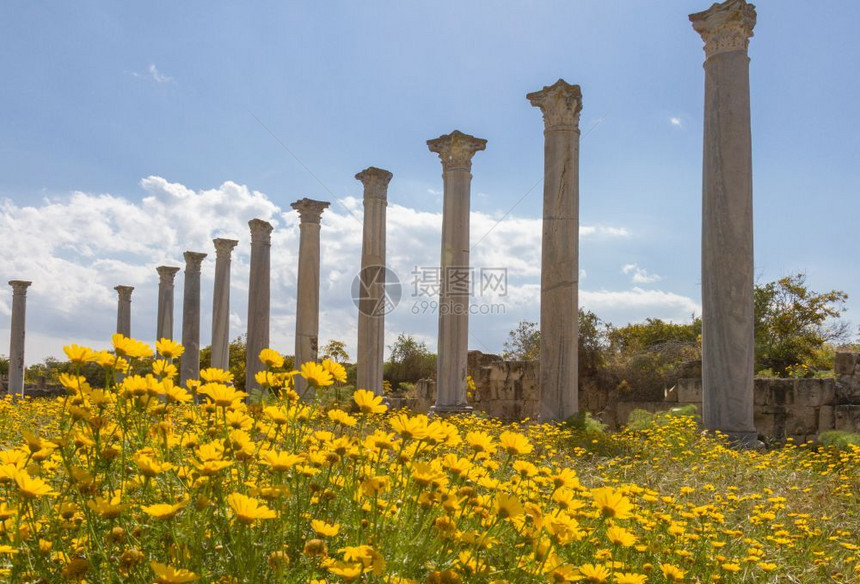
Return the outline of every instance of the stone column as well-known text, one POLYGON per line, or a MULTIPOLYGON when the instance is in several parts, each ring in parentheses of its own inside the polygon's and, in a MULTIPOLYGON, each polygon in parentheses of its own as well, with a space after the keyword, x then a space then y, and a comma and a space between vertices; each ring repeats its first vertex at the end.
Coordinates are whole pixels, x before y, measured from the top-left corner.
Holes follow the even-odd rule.
POLYGON ((159 277, 157 317, 157 328, 156 339, 159 340, 163 338, 173 339, 174 302, 174 282, 176 273, 181 269, 177 267, 163 266, 156 267, 159 277))
POLYGON ((270 322, 270 256, 272 225, 261 219, 252 219, 249 223, 251 234, 251 245, 247 328, 245 369, 246 373, 245 390, 248 392, 259 387, 255 380, 255 375, 264 368, 259 359, 259 354, 264 348, 269 348, 270 322))
POLYGON ((532 105, 541 108, 545 124, 543 220, 542 224, 540 385, 541 389, 540 415, 542 421, 564 420, 578 411, 578 292, 579 184, 579 145, 580 137, 579 120, 582 107, 581 86, 568 84, 560 78, 556 83, 526 96, 532 105))
POLYGON ((437 348, 437 397, 433 411, 440 413, 457 413, 471 410, 467 403, 466 387, 468 342, 468 315, 470 295, 470 263, 469 258, 470 236, 470 191, 472 158, 476 152, 485 149, 487 141, 456 131, 426 142, 430 151, 438 154, 442 162, 444 190, 440 275, 439 318, 437 348))
POLYGON ((186 265, 184 276, 182 343, 185 351, 181 357, 180 383, 184 386, 188 380, 195 380, 199 378, 200 348, 200 278, 202 261, 208 255, 204 253, 187 251, 184 254, 186 265))
MULTIPOLYGON (((330 203, 304 198, 293 203, 291 207, 300 213, 300 237, 297 284, 297 298, 295 344, 295 367, 299 369, 304 362, 317 360, 318 351, 320 258, 320 220, 322 212, 328 207, 330 203)), ((296 375, 296 391, 306 399, 312 397, 308 391, 308 385, 302 377, 296 375)))
POLYGON ((757 444, 753 410, 754 346, 754 298, 752 177, 748 45, 756 20, 755 7, 742 0, 729 0, 689 17, 693 27, 705 41, 705 82, 702 237, 703 375, 703 420, 706 428, 726 432, 734 442, 748 446, 757 444))
POLYGON ((225 370, 229 370, 229 327, 231 254, 238 241, 229 239, 218 238, 213 240, 216 251, 216 259, 214 289, 213 294, 212 338, 211 349, 211 366, 225 370))
POLYGON ((119 285, 114 288, 118 294, 117 323, 116 332, 122 334, 127 337, 131 337, 131 295, 135 287, 119 285))
POLYGON ((13 291, 9 361, 8 392, 9 396, 16 393, 23 395, 24 391, 24 365, 25 331, 26 301, 27 288, 31 285, 30 281, 13 280, 8 282, 13 291))
POLYGON ((386 226, 387 188, 393 173, 373 167, 369 167, 354 176, 364 184, 364 208, 363 235, 360 280, 357 350, 357 388, 370 390, 379 395, 383 395, 384 327, 384 318, 387 307, 385 296, 386 226))

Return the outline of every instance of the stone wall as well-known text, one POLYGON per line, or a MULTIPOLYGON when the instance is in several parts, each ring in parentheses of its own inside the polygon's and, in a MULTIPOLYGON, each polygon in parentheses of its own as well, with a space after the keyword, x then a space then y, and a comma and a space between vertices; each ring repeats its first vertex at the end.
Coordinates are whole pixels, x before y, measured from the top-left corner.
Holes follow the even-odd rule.
MULTIPOLYGON (((771 440, 782 441, 790 437, 797 441, 813 439, 818 433, 832 429, 860 432, 860 353, 841 352, 836 355, 835 378, 815 379, 784 379, 756 378, 754 386, 754 406, 756 427, 760 435, 771 440)), ((470 400, 475 409, 504 420, 520 420, 536 417, 539 410, 539 363, 535 361, 506 361, 497 355, 469 351, 468 372, 478 387, 470 400)), ((633 410, 638 409, 654 412, 692 404, 701 412, 702 384, 699 378, 678 379, 662 401, 635 401, 627 398, 629 394, 613 388, 604 388, 595 378, 580 381, 579 406, 615 429, 625 424, 633 410)), ((393 401, 392 405, 427 412, 435 402, 435 382, 423 379, 408 398, 393 401)))

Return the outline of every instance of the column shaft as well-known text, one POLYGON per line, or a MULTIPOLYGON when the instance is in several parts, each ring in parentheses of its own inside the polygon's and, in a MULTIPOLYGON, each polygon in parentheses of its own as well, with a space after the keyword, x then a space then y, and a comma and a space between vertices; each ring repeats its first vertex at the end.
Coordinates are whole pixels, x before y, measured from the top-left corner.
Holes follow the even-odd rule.
POLYGON ((117 319, 117 323, 116 332, 121 334, 127 337, 131 337, 131 296, 134 288, 130 286, 116 286, 114 289, 118 292, 117 319))
POLYGON ((159 340, 163 338, 173 339, 174 302, 174 284, 175 274, 181 269, 177 267, 163 266, 156 267, 159 277, 157 315, 157 328, 156 339, 159 340))
MULTIPOLYGON (((329 203, 304 198, 291 205, 300 215, 300 239, 297 284, 297 299, 295 345, 295 367, 300 368, 305 362, 316 361, 318 357, 320 261, 320 216, 329 203)), ((312 395, 308 385, 302 377, 295 377, 297 392, 306 399, 310 399, 312 395)))
POLYGON ((387 305, 385 297, 386 227, 387 186, 392 176, 390 172, 371 167, 355 176, 364 183, 364 212, 358 324, 357 353, 357 388, 370 390, 379 395, 383 394, 384 329, 384 321, 387 305))
POLYGON ((229 327, 230 305, 230 282, 231 252, 239 241, 219 238, 213 241, 216 249, 216 257, 215 276, 213 292, 212 332, 211 355, 211 366, 225 370, 229 370, 229 327))
POLYGON ((184 386, 188 380, 195 380, 199 378, 200 360, 200 286, 201 264, 207 253, 185 252, 186 266, 184 274, 182 342, 185 351, 181 357, 180 382, 184 386))
POLYGON ((703 166, 702 256, 703 356, 703 418, 706 428, 727 433, 732 440, 745 445, 755 444, 757 437, 753 415, 754 347, 754 290, 752 184, 748 40, 755 22, 755 10, 743 0, 731 0, 689 17, 706 42, 703 166))
POLYGON ((16 393, 23 395, 24 391, 24 361, 25 339, 26 304, 27 289, 32 283, 28 281, 14 280, 8 283, 13 289, 9 362, 9 371, 8 394, 12 395, 16 393))
POLYGON ((258 357, 262 349, 269 348, 270 338, 270 259, 272 225, 260 219, 252 219, 249 223, 251 234, 251 247, 246 348, 245 375, 245 385, 247 393, 260 387, 255 380, 255 375, 264 368, 258 357))

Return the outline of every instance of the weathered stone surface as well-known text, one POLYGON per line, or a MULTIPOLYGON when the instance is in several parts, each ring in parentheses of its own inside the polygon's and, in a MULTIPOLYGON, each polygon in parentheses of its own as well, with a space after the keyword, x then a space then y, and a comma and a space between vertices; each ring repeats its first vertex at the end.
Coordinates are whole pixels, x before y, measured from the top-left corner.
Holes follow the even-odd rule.
POLYGON ((156 338, 159 340, 163 338, 173 340, 175 274, 181 269, 179 267, 165 266, 158 266, 156 269, 159 276, 157 312, 157 329, 156 338))
POLYGON ((787 435, 800 436, 804 436, 817 433, 819 410, 817 407, 793 405, 785 408, 786 417, 785 424, 785 428, 787 435))
POLYGON ((835 384, 835 401, 839 404, 860 404, 860 375, 842 375, 837 380, 835 384))
POLYGON ((356 383, 358 388, 367 389, 379 395, 383 393, 384 323, 386 309, 385 288, 387 187, 392 177, 391 172, 370 166, 354 176, 364 185, 364 214, 360 280, 361 288, 360 293, 358 322, 356 383))
POLYGON ((850 432, 860 432, 860 405, 837 405, 835 408, 835 420, 834 429, 850 432))
POLYGON ((117 323, 116 332, 122 334, 127 337, 131 337, 131 298, 134 287, 119 285, 114 288, 117 292, 118 296, 117 317, 117 323))
POLYGON ((8 282, 13 291, 10 340, 8 394, 22 394, 24 389, 24 356, 25 348, 26 296, 28 288, 33 282, 20 280, 12 280, 8 282))
POLYGON ((845 375, 853 375, 860 361, 860 353, 845 351, 837 351, 835 355, 834 369, 836 376, 845 375))
POLYGON ((211 366, 225 370, 229 370, 229 326, 230 304, 230 279, 231 257, 232 251, 239 242, 235 240, 216 237, 213 241, 216 251, 215 278, 213 292, 212 332, 211 355, 211 366))
POLYGON ((541 419, 546 421, 565 419, 578 411, 578 371, 579 185, 580 114, 582 107, 581 87, 559 79, 556 83, 526 96, 531 104, 541 109, 545 125, 543 221, 541 271, 541 369, 541 419))
POLYGON ((260 388, 255 379, 256 374, 264 368, 259 359, 259 352, 269 347, 270 337, 270 276, 271 234, 274 228, 270 223, 256 217, 248 222, 251 237, 250 271, 248 293, 248 310, 245 366, 246 370, 246 391, 260 388))
POLYGON ((677 400, 679 404, 694 403, 702 403, 703 392, 701 379, 688 378, 686 379, 680 379, 676 382, 677 400))
MULTIPOLYGON (((322 213, 331 203, 304 198, 293 203, 292 207, 300 214, 300 236, 298 266, 295 344, 295 361, 297 368, 307 361, 316 361, 318 357, 319 339, 320 241, 320 222, 322 213)), ((312 399, 311 389, 302 376, 295 376, 296 391, 305 399, 312 399)))
POLYGON ((794 393, 794 403, 801 406, 820 406, 826 404, 832 403, 835 398, 835 385, 833 379, 800 379, 795 382, 794 393))
POLYGON ((487 141, 457 131, 426 142, 430 151, 438 154, 443 167, 443 209, 440 272, 441 282, 438 306, 439 314, 438 322, 437 395, 435 408, 449 412, 469 409, 466 396, 469 308, 470 235, 469 237, 471 168, 474 153, 485 149, 487 141))
POLYGON ((755 22, 755 10, 743 0, 730 0, 689 17, 693 26, 705 42, 705 87, 702 248, 703 392, 703 418, 705 427, 727 433, 732 439, 751 444, 755 441, 753 376, 754 362, 752 170, 750 120, 749 61, 746 50, 755 22))
POLYGON ((186 266, 184 274, 182 342, 184 351, 180 359, 180 383, 184 386, 188 380, 195 380, 199 378, 200 350, 200 287, 201 265, 206 253, 186 251, 184 255, 186 266))
POLYGON ((831 405, 824 405, 819 408, 818 427, 818 433, 834 429, 835 427, 835 407, 831 405))

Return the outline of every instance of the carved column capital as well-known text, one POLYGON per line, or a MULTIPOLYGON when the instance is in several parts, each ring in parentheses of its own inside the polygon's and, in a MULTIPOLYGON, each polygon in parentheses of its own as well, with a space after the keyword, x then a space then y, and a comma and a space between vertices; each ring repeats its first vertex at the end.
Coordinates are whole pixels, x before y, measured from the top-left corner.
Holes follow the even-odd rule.
POLYGON ((443 166, 443 171, 458 170, 470 171, 473 157, 476 152, 484 150, 488 141, 455 130, 454 132, 426 141, 430 151, 438 154, 443 166))
POLYGON ((527 98, 532 105, 541 109, 543 116, 546 130, 570 130, 579 131, 580 113, 582 109, 582 97, 580 85, 570 85, 560 78, 556 83, 550 86, 545 86, 542 90, 527 94, 527 98))
POLYGON ((216 250, 216 257, 219 259, 229 259, 232 251, 238 243, 238 240, 219 238, 217 238, 212 240, 216 250))
POLYGON ((160 283, 161 285, 172 286, 174 283, 175 275, 180 269, 179 267, 167 266, 158 266, 156 269, 159 276, 160 283))
POLYGON ((131 286, 119 285, 113 288, 117 291, 119 300, 126 301, 130 301, 132 293, 135 288, 131 286))
POLYGON ((393 176, 391 172, 374 167, 370 167, 354 175, 356 179, 362 182, 364 186, 364 196, 365 200, 372 199, 379 199, 385 201, 387 200, 387 187, 390 181, 393 176))
POLYGON ((329 202, 314 200, 307 198, 303 198, 291 204, 291 207, 299 213, 300 217, 300 223, 303 224, 309 223, 314 224, 319 224, 322 212, 330 206, 329 202))
POLYGON ((13 295, 26 295, 27 289, 32 283, 31 281, 16 280, 12 280, 7 283, 13 288, 13 295))
POLYGON ((744 0, 728 0, 721 3, 715 3, 707 10, 689 15, 694 30, 700 34, 705 43, 704 48, 706 59, 720 53, 741 50, 746 51, 756 23, 756 13, 754 4, 749 4, 744 0))
POLYGON ((273 230, 273 226, 268 222, 258 218, 256 218, 249 221, 248 223, 251 233, 252 244, 261 244, 270 245, 271 239, 271 234, 273 230))
POLYGON ((183 254, 186 261, 186 272, 200 272, 203 259, 207 257, 207 253, 187 251, 183 254))

